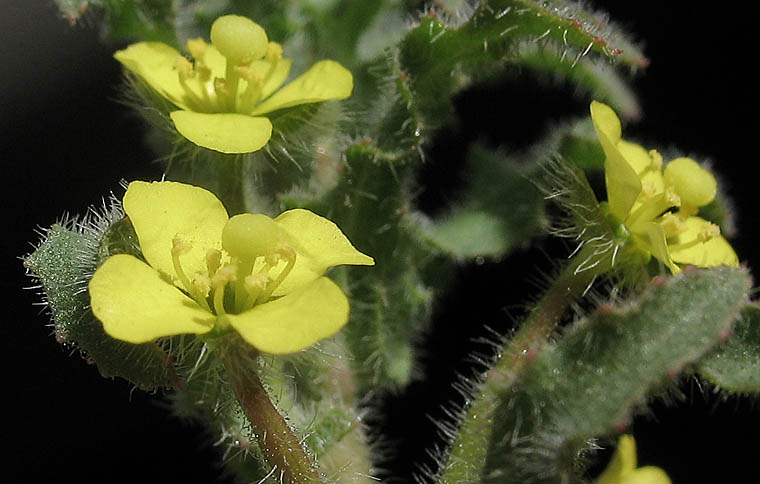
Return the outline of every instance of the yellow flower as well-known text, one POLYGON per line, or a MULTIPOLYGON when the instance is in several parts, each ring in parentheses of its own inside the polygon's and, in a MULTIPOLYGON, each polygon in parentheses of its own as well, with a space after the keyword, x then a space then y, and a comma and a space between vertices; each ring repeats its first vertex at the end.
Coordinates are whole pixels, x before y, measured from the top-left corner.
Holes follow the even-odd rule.
POLYGON ((139 42, 115 53, 114 57, 179 109, 171 112, 170 116, 178 132, 192 142, 200 146, 225 153, 244 153, 256 151, 265 146, 271 136, 272 125, 269 119, 260 115, 297 105, 350 97, 353 87, 353 75, 337 62, 329 60, 320 61, 299 77, 280 89, 290 71, 291 61, 282 57, 282 46, 274 42, 269 42, 266 32, 259 25, 247 18, 228 14, 217 19, 211 27, 211 46, 200 38, 187 41, 186 47, 195 62, 190 62, 171 46, 157 42, 139 42))
POLYGON ((661 261, 674 273, 680 272, 679 264, 690 264, 703 267, 724 265, 738 266, 738 259, 730 244, 722 237, 717 226, 697 216, 698 208, 710 203, 716 196, 717 184, 713 176, 689 158, 677 158, 663 167, 663 159, 655 150, 647 151, 642 147, 621 138, 621 123, 614 111, 607 105, 594 101, 590 107, 593 124, 605 154, 605 180, 608 200, 607 216, 618 234, 631 237, 638 248, 661 261))
POLYGON ((637 468, 636 444, 632 435, 622 435, 619 440, 617 449, 612 459, 605 470, 600 476, 595 484, 671 484, 671 481, 665 472, 660 468, 652 466, 648 466, 637 468))
POLYGON ((124 209, 136 232, 145 262, 131 255, 119 254, 108 258, 96 271, 89 284, 92 311, 113 338, 133 343, 148 342, 160 337, 184 334, 217 336, 235 330, 250 344, 262 352, 277 354, 296 352, 334 334, 348 321, 348 300, 339 287, 322 274, 330 267, 343 264, 374 265, 373 259, 356 250, 334 223, 307 210, 289 210, 273 219, 261 214, 241 214, 230 218, 220 201, 211 193, 201 188, 174 182, 132 182, 123 199, 124 209))

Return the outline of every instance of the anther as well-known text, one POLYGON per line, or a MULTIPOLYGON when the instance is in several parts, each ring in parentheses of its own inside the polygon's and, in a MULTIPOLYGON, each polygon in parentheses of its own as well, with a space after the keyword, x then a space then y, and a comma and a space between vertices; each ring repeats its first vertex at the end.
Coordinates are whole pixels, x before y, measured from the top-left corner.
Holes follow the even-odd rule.
POLYGON ((195 59, 202 59, 205 55, 208 45, 202 38, 196 38, 187 40, 186 47, 191 56, 195 59))
POLYGON ((665 192, 665 201, 672 207, 681 207, 681 199, 672 187, 668 187, 665 192))
POLYGON ((217 315, 227 314, 224 307, 224 297, 226 284, 235 280, 236 279, 237 267, 233 265, 227 265, 218 270, 211 279, 211 285, 214 289, 213 301, 214 309, 217 315))
POLYGON ((187 276, 182 267, 179 259, 180 255, 188 253, 193 246, 176 235, 172 240, 172 246, 171 251, 173 267, 178 278, 185 289, 189 294, 193 294, 193 288, 188 277, 187 276))
POLYGON ((211 279, 211 285, 215 290, 225 285, 229 282, 235 281, 236 277, 237 267, 233 265, 228 265, 217 270, 211 279))
POLYGON ((202 110, 203 103, 196 93, 191 89, 187 82, 190 79, 194 78, 196 74, 192 64, 185 57, 178 57, 174 64, 174 68, 178 71, 178 76, 180 84, 187 96, 191 105, 198 110, 202 110))
POLYGON ((682 233, 687 229, 687 225, 682 221, 680 217, 675 215, 671 213, 666 213, 661 217, 660 224, 663 228, 666 238, 674 237, 682 233))
POLYGON ((698 239, 702 242, 706 242, 716 237, 720 236, 720 228, 716 225, 712 223, 709 223, 703 227, 700 231, 698 235, 698 239))
POLYGON ((648 153, 651 159, 651 163, 652 169, 659 171, 662 167, 663 163, 663 158, 657 150, 652 149, 648 153))
POLYGON ((264 274, 256 274, 252 275, 246 276, 243 283, 246 293, 245 303, 242 308, 238 309, 244 310, 249 309, 254 306, 261 293, 265 290, 269 282, 269 278, 264 274))
POLYGON ((181 81, 191 78, 194 76, 193 64, 184 57, 180 56, 175 61, 173 66, 178 72, 181 81))
POLYGON ((211 288, 211 279, 208 275, 199 274, 193 279, 193 284, 196 290, 198 295, 205 299, 209 295, 211 288))
POLYGON ((175 236, 172 240, 172 255, 183 255, 187 253, 191 250, 192 246, 190 243, 182 239, 178 236, 175 236))
POLYGON ((206 256, 206 265, 208 272, 209 276, 214 276, 221 264, 221 260, 222 254, 218 249, 208 249, 206 256))

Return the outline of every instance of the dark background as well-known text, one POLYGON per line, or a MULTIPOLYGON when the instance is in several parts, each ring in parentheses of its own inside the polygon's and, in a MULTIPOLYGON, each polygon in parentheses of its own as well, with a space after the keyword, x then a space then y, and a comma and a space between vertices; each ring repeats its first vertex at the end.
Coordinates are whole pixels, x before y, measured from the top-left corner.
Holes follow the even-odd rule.
MULTIPOLYGON (((101 43, 94 25, 80 24, 72 27, 59 18, 52 0, 5 0, 0 17, 0 153, 3 170, 2 206, 6 214, 2 242, 3 306, 8 312, 2 325, 4 424, 6 473, 24 473, 23 483, 57 479, 84 482, 225 482, 217 465, 220 449, 210 447, 200 428, 169 416, 162 397, 146 394, 121 381, 103 380, 91 366, 56 343, 32 292, 19 289, 30 284, 17 257, 31 251, 36 226, 49 227, 63 212, 82 213, 125 179, 157 179, 162 171, 141 143, 142 122, 115 101, 121 73, 111 54, 117 46, 101 43)), ((733 244, 742 260, 758 268, 758 237, 754 229, 756 141, 757 80, 747 66, 754 63, 754 12, 696 8, 691 1, 671 1, 663 11, 659 1, 592 2, 645 42, 645 51, 653 64, 633 81, 643 106, 644 122, 626 127, 625 136, 645 140, 652 146, 676 146, 690 154, 710 159, 736 202, 741 232, 733 244)), ((535 260, 522 253, 520 259, 462 268, 452 293, 481 309, 460 318, 457 306, 443 306, 420 365, 432 378, 380 403, 392 425, 399 457, 387 464, 408 477, 413 461, 425 458, 424 445, 435 433, 426 414, 438 414, 437 402, 450 395, 447 384, 466 345, 483 324, 505 328, 523 300, 520 287, 504 285, 505 277, 520 282, 534 270, 523 262, 535 260)), ((655 404, 651 415, 633 422, 642 463, 663 466, 676 483, 743 482, 744 472, 754 476, 760 427, 760 409, 748 398, 723 399, 718 395, 703 396, 693 380, 680 385, 687 399, 674 406, 655 404)), ((446 200, 457 176, 435 174, 457 172, 459 147, 483 133, 489 142, 519 147, 536 138, 549 124, 570 115, 586 115, 588 101, 561 84, 538 89, 533 81, 489 85, 460 96, 457 105, 462 117, 460 125, 447 130, 422 176, 429 185, 420 200, 431 211, 446 200), (486 118, 482 113, 506 113, 497 120, 486 118)))

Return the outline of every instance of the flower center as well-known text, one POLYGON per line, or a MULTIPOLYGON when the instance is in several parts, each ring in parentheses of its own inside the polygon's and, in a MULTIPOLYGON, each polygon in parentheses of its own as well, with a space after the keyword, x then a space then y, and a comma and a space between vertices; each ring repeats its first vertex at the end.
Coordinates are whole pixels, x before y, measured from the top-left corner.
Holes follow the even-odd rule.
POLYGON ((222 251, 215 249, 208 250, 206 256, 206 271, 190 275, 184 270, 180 258, 192 249, 192 245, 175 235, 171 252, 174 269, 186 293, 201 306, 211 313, 219 315, 240 313, 268 300, 293 269, 296 259, 296 253, 287 243, 279 241, 270 246, 262 255, 246 259, 231 258, 229 262, 222 263, 222 251))
POLYGON ((246 114, 250 113, 261 99, 268 82, 276 71, 282 56, 282 47, 277 43, 268 41, 266 34, 262 28, 248 19, 235 16, 224 16, 216 20, 212 26, 211 36, 213 47, 200 38, 187 40, 186 47, 192 58, 192 63, 182 56, 177 59, 174 66, 177 71, 180 84, 185 92, 187 105, 195 112, 236 112, 246 114), (221 74, 221 62, 225 63, 223 76, 214 76, 213 73, 221 74), (220 53, 224 60, 218 59, 220 53))

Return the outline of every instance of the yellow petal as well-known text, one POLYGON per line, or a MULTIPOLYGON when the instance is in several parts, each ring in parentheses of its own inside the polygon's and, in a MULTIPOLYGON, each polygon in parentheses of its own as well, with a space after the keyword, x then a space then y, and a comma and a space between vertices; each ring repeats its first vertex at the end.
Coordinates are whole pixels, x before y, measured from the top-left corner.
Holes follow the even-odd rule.
POLYGON ((344 99, 350 96, 353 89, 353 76, 349 71, 337 62, 329 60, 325 60, 317 63, 306 72, 288 84, 258 105, 251 114, 261 114, 297 105, 336 99, 344 99))
POLYGON ((666 473, 660 468, 652 466, 646 466, 636 469, 632 472, 618 481, 618 484, 671 484, 671 481, 666 473))
POLYGON ((591 114, 593 123, 606 157, 605 162, 605 180, 609 205, 611 213, 621 220, 625 220, 641 190, 641 182, 635 170, 631 167, 617 147, 617 143, 620 139, 620 122, 613 110, 604 104, 594 101, 591 105, 591 114))
POLYGON ((318 341, 336 333, 347 323, 349 311, 348 300, 339 287, 327 278, 321 277, 281 298, 256 306, 249 310, 237 315, 231 314, 224 316, 231 326, 239 332, 243 339, 262 352, 274 354, 284 354, 296 352, 309 347, 318 341))
POLYGON ((209 249, 221 249, 221 235, 228 218, 225 208, 215 195, 202 188, 175 182, 145 182, 137 181, 130 184, 124 197, 123 204, 125 211, 136 231, 144 257, 151 266, 169 277, 176 283, 178 279, 175 273, 171 252, 174 238, 178 237, 192 246, 189 252, 180 256, 181 266, 189 277, 198 272, 206 272, 206 254, 209 249))
POLYGON ((351 265, 374 265, 374 260, 356 249, 337 226, 330 220, 303 209, 295 209, 284 212, 273 220, 288 234, 289 240, 297 254, 296 262, 292 272, 274 294, 283 294, 322 275, 329 267, 346 264, 351 265))
POLYGON ((665 232, 663 226, 656 222, 649 222, 642 225, 635 234, 638 242, 642 244, 644 249, 659 260, 675 274, 680 273, 680 269, 672 260, 666 240, 665 232))
POLYGON ((247 153, 257 151, 267 144, 271 136, 272 126, 267 118, 250 116, 234 113, 201 113, 190 111, 173 111, 170 116, 176 128, 181 135, 199 146, 224 153, 247 153))
POLYGON ((202 60, 204 65, 210 69, 210 79, 212 83, 214 78, 224 78, 226 74, 226 58, 212 45, 208 45, 205 50, 202 60))
POLYGON ((669 186, 673 186, 676 192, 684 203, 696 207, 700 207, 708 204, 715 198, 717 191, 717 183, 713 175, 703 168, 691 158, 682 158, 673 159, 665 168, 664 173, 665 183, 669 186))
POLYGON ((699 242, 700 234, 712 227, 711 223, 699 217, 693 216, 685 219, 686 230, 680 234, 670 243, 670 253, 673 260, 680 264, 689 264, 701 267, 711 267, 723 265, 735 267, 739 265, 738 258, 732 247, 722 236, 718 235, 703 242, 699 242))
POLYGON ((197 304, 178 289, 161 278, 158 272, 131 255, 119 254, 108 258, 94 274, 89 284, 92 311, 96 318, 101 321, 106 332, 114 338, 131 343, 145 343, 161 337, 183 334, 202 334, 212 330, 216 317, 202 309, 197 304))
POLYGON ((597 101, 592 101, 590 108, 591 115, 594 126, 597 133, 603 132, 611 143, 616 144, 621 138, 622 130, 620 120, 612 108, 605 104, 597 101))
POLYGON ((185 98, 186 94, 179 81, 178 73, 174 66, 177 59, 183 56, 171 46, 158 42, 140 42, 129 46, 125 49, 116 52, 114 56, 121 64, 144 80, 148 85, 180 108, 188 109, 185 98))
POLYGON ((641 175, 645 171, 651 167, 652 161, 646 149, 645 149, 640 145, 622 139, 617 142, 616 146, 622 155, 637 174, 641 175))
POLYGON ((637 461, 635 439, 630 435, 622 435, 619 439, 617 448, 610 462, 607 467, 597 480, 597 484, 619 484, 622 478, 634 471, 637 461))

